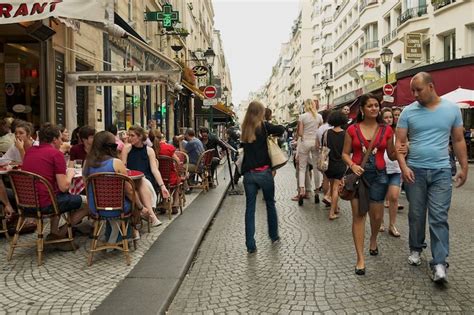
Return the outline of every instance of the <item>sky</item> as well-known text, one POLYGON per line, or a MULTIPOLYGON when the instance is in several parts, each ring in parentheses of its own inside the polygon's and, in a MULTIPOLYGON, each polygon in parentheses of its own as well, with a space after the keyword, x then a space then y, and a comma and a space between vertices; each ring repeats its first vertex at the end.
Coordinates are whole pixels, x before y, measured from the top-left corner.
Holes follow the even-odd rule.
POLYGON ((221 31, 221 36, 226 60, 229 65, 232 83, 233 105, 238 106, 242 100, 247 99, 249 92, 258 90, 270 77, 272 68, 275 64, 279 55, 281 44, 289 41, 294 20, 298 17, 299 0, 213 0, 215 19, 214 29, 221 31))

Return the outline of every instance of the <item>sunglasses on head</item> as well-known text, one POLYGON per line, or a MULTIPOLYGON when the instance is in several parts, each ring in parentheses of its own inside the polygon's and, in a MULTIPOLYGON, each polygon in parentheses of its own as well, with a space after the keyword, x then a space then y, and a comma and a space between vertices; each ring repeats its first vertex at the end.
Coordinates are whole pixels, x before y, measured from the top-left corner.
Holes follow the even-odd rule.
POLYGON ((116 150, 118 146, 118 144, 116 143, 107 143, 103 144, 104 149, 105 148, 109 148, 113 150, 116 150))

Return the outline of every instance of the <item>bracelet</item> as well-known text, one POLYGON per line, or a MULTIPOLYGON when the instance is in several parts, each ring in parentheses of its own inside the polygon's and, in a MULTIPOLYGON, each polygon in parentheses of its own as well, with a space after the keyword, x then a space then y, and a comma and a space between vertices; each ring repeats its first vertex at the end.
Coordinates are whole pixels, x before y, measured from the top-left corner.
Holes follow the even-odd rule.
POLYGON ((349 169, 352 169, 352 166, 356 165, 354 164, 356 163, 352 163, 349 167, 349 169))

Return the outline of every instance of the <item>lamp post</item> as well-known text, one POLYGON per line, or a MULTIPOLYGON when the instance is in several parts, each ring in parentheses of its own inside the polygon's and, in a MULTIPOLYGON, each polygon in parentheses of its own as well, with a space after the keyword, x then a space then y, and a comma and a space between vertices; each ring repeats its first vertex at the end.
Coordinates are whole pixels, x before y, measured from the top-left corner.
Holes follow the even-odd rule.
POLYGON ((326 85, 324 88, 325 93, 327 98, 327 109, 329 109, 329 98, 332 88, 332 87, 327 84, 326 85))
MULTIPOLYGON (((204 53, 203 55, 206 60, 208 66, 209 72, 209 85, 212 85, 212 78, 213 74, 212 72, 212 68, 214 61, 216 55, 211 47, 208 47, 208 48, 204 53)), ((212 133, 213 127, 213 109, 211 105, 210 109, 209 120, 209 128, 212 133)))
POLYGON ((392 60, 393 54, 393 53, 388 47, 384 47, 380 56, 382 62, 385 66, 385 83, 388 83, 388 78, 389 68, 392 60))

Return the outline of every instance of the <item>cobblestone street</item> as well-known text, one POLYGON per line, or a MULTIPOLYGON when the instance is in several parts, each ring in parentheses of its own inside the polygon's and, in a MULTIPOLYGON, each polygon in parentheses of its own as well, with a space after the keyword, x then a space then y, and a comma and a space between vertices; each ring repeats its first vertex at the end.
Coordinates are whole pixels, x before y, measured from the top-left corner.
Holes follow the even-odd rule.
MULTIPOLYGON (((427 263, 431 256, 429 248, 422 254, 423 264, 417 268, 407 264, 408 243, 407 204, 403 194, 400 201, 406 208, 399 212, 397 224, 402 236, 397 239, 383 232, 378 238, 380 254, 375 257, 368 256, 368 222, 366 232, 366 276, 354 275, 355 253, 352 239, 350 206, 348 202, 340 202, 342 216, 333 222, 327 219, 328 211, 323 204, 316 205, 308 199, 302 208, 289 199, 294 195, 296 186, 293 166, 288 165, 276 174, 276 195, 281 241, 279 245, 272 245, 267 235, 266 213, 260 193, 257 199, 257 254, 247 255, 245 246, 244 229, 245 196, 227 196, 221 208, 202 243, 194 262, 169 309, 170 314, 194 313, 198 314, 227 313, 327 313, 406 313, 413 312, 474 314, 474 259, 472 241, 474 175, 472 165, 470 169, 470 178, 464 187, 454 190, 453 202, 449 220, 450 224, 451 255, 449 259, 448 284, 444 286, 436 286, 430 279, 430 271, 427 263)), ((387 209, 384 222, 388 223, 387 209)))

